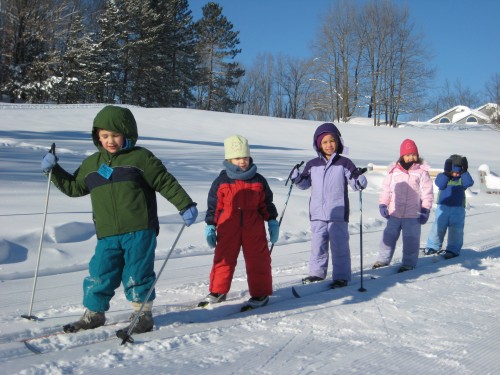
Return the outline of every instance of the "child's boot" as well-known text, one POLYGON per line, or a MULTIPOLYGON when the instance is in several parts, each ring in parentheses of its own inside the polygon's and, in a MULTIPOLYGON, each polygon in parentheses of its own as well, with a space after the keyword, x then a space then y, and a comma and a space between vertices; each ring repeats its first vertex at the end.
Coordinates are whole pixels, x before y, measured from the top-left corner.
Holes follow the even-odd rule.
MULTIPOLYGON (((149 302, 144 305, 143 309, 137 319, 134 327, 131 334, 138 334, 146 332, 152 331, 154 326, 154 322, 152 314, 152 308, 153 302, 149 302)), ((136 317, 139 313, 142 304, 134 302, 132 304, 134 311, 131 315, 129 319, 132 323, 136 317)), ((129 326, 122 330, 128 332, 130 326, 129 326)))
POLYGON ((77 332, 81 330, 93 329, 105 325, 105 316, 104 312, 94 312, 86 309, 82 317, 77 321, 63 326, 64 332, 68 333, 72 333, 77 332))

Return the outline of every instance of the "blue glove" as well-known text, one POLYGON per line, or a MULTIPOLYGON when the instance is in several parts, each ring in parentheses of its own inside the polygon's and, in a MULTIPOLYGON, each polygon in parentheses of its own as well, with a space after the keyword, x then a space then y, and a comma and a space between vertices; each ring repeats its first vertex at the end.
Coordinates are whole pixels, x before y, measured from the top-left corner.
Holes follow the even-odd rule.
POLYGON ((365 189, 367 186, 367 180, 365 176, 364 175, 360 175, 356 181, 356 186, 361 190, 365 189))
POLYGON ((428 221, 430 213, 430 210, 425 208, 422 208, 420 212, 420 216, 419 220, 422 225, 426 223, 428 221))
POLYGON ((217 243, 216 236, 216 227, 213 225, 207 225, 205 229, 205 234, 207 243, 210 248, 215 248, 217 243))
POLYGON ((196 207, 196 203, 193 203, 192 205, 188 207, 180 213, 181 216, 185 223, 188 227, 195 222, 196 219, 198 215, 198 211, 196 207))
POLYGON ((52 153, 47 153, 42 160, 41 164, 41 168, 44 173, 48 174, 57 163, 58 161, 58 157, 52 153))
POLYGON ((380 215, 386 219, 388 219, 390 216, 387 206, 388 205, 382 204, 380 204, 379 207, 380 215))
POLYGON ((270 237, 270 241, 273 245, 274 244, 278 241, 279 235, 279 223, 277 220, 273 219, 268 221, 268 229, 270 237))

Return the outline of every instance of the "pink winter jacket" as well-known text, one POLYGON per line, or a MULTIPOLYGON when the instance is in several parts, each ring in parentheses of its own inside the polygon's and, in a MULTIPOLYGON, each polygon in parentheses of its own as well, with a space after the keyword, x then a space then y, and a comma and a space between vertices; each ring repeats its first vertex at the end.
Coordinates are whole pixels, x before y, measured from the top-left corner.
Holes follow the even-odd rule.
POLYGON ((399 164, 390 165, 388 174, 384 181, 379 199, 379 204, 384 204, 388 206, 389 215, 399 218, 416 218, 420 217, 421 208, 431 209, 434 197, 433 194, 433 183, 428 172, 429 166, 416 163, 412 165, 408 171, 404 170, 399 164))

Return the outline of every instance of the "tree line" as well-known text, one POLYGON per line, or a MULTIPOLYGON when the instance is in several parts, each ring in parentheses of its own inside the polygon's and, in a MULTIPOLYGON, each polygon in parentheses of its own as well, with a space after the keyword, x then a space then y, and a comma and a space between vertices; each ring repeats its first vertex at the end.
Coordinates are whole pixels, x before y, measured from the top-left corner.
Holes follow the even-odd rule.
MULTIPOLYGON (((428 59, 422 36, 416 34, 407 9, 388 0, 368 2, 360 7, 348 0, 335 3, 325 14, 319 25, 312 49, 312 58, 300 59, 282 55, 264 54, 257 57, 251 66, 245 68, 237 59, 240 49, 239 33, 224 15, 222 7, 212 1, 202 7, 202 18, 194 20, 187 0, 13 0, 2 0, 0 7, 0 88, 3 99, 33 103, 120 103, 151 107, 177 107, 301 119, 348 121, 355 114, 371 117, 375 126, 383 123, 396 126, 401 115, 423 113, 429 110, 440 112, 438 106, 451 104, 450 90, 431 102, 425 96, 435 73, 428 66, 428 59)), ((473 106, 482 99, 466 94, 468 102, 455 103, 473 106)))
POLYGON ((2 94, 12 101, 21 100, 32 103, 120 103, 151 107, 188 107, 229 112, 235 106, 227 93, 244 73, 236 62, 226 62, 241 52, 236 47, 239 43, 237 32, 232 31, 233 26, 221 13, 222 9, 214 2, 203 6, 203 18, 194 22, 187 0, 116 0, 112 1, 58 0, 8 0, 0 2, 0 47, 1 55, 0 84, 2 94))

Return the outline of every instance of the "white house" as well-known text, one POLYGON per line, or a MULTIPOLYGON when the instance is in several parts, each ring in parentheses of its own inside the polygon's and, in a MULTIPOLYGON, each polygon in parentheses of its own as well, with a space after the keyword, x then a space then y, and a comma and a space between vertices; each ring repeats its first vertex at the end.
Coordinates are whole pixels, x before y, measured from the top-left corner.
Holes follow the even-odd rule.
POLYGON ((499 116, 500 110, 499 106, 494 103, 488 103, 475 109, 470 109, 469 107, 458 105, 428 120, 428 122, 435 124, 490 124, 494 122, 493 119, 494 116, 499 116))

